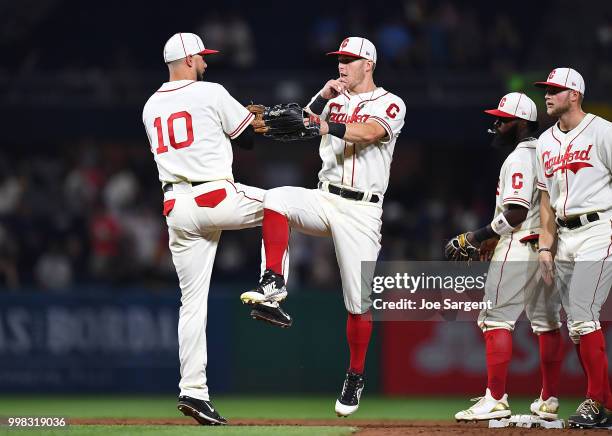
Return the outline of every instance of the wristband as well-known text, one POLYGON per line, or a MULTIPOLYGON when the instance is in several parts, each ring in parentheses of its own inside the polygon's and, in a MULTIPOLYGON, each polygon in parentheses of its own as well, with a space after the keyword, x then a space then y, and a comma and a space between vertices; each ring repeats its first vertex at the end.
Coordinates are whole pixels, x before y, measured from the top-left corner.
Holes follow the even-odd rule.
POLYGON ((490 225, 491 225, 492 230, 496 233, 501 236, 511 233, 514 229, 508 222, 503 212, 498 215, 498 216, 494 218, 490 225))
POLYGON ((328 122, 328 134, 343 139, 345 135, 346 131, 346 125, 341 123, 338 123, 328 122))
POLYGON ((328 101, 328 100, 322 97, 321 94, 318 94, 314 101, 309 105, 309 108, 312 113, 319 115, 322 113, 328 101))
POLYGON ((537 250, 539 254, 540 253, 541 253, 545 251, 550 252, 551 252, 551 249, 546 247, 542 247, 537 250))

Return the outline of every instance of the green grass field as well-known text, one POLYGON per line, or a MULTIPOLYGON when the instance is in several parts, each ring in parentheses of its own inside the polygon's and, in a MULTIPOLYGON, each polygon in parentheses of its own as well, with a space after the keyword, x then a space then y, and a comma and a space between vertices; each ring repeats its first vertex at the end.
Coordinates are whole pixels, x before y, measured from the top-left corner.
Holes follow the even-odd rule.
MULTIPOLYGON (((176 398, 172 396, 36 396, 0 396, 0 416, 63 416, 69 418, 112 418, 175 419, 183 416, 176 409, 176 398)), ((209 434, 230 435, 236 434, 249 436, 258 435, 281 435, 298 436, 314 434, 328 436, 348 435, 356 430, 352 427, 309 427, 291 426, 207 427, 171 425, 126 426, 114 425, 72 425, 63 429, 11 429, 0 426, 0 434, 29 435, 64 435, 68 433, 82 435, 116 435, 141 434, 158 436, 173 435, 209 434)), ((214 405, 228 419, 334 419, 334 396, 311 397, 250 397, 244 396, 214 397, 214 405)), ((364 396, 360 409, 353 418, 364 420, 451 420, 454 413, 469 406, 470 402, 463 398, 393 398, 364 396)), ((513 413, 528 413, 530 399, 510 398, 513 413)), ((562 404, 561 416, 566 416, 574 410, 579 401, 564 400, 562 404)), ((183 417, 189 422, 192 418, 183 417)))

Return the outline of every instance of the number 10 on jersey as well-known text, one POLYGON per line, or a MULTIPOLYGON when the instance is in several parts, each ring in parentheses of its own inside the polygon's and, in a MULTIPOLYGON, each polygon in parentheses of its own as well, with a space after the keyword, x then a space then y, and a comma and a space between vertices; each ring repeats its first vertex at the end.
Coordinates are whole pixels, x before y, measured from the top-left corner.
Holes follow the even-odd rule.
MULTIPOLYGON (((192 116, 186 111, 180 111, 182 112, 177 112, 170 115, 166 122, 169 140, 172 147, 176 149, 179 149, 187 147, 193 143, 194 139, 192 120, 192 116), (187 134, 187 138, 180 142, 176 142, 174 128, 174 122, 181 119, 185 119, 185 129, 187 134)), ((154 119, 154 126, 157 130, 158 146, 155 153, 159 154, 164 153, 168 151, 168 147, 164 142, 162 120, 161 116, 154 119)))

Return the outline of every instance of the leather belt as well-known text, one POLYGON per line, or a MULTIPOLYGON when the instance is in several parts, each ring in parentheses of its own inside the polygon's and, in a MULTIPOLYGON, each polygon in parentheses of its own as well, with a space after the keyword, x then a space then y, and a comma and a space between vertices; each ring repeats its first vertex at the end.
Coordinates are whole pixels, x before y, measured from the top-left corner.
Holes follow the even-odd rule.
POLYGON ((564 220, 557 218, 556 222, 559 226, 567 228, 571 230, 582 226, 592 222, 598 221, 600 218, 599 214, 595 212, 590 213, 582 215, 566 220, 564 220))
MULTIPOLYGON (((173 183, 167 183, 163 185, 163 192, 168 192, 173 190, 173 183)), ((190 182, 193 188, 194 187, 203 184, 208 182, 190 182)))
MULTIPOLYGON (((359 201, 363 200, 366 195, 364 192, 342 188, 328 183, 326 190, 331 193, 348 199, 359 201)), ((369 202, 375 203, 379 203, 379 195, 373 194, 369 200, 369 202)), ((321 189, 323 189, 323 183, 319 181, 318 186, 321 189)))

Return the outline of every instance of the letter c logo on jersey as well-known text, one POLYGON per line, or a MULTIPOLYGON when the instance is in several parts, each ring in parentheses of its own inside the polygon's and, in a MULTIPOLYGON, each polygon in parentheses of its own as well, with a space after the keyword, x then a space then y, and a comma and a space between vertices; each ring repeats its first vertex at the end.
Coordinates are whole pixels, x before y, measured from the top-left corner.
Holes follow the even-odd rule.
POLYGON ((514 173, 512 176, 512 185, 513 189, 521 189, 523 186, 523 177, 522 173, 514 173))
POLYGON ((387 108, 386 113, 390 118, 394 119, 399 112, 400 109, 398 105, 394 103, 393 103, 387 108))

